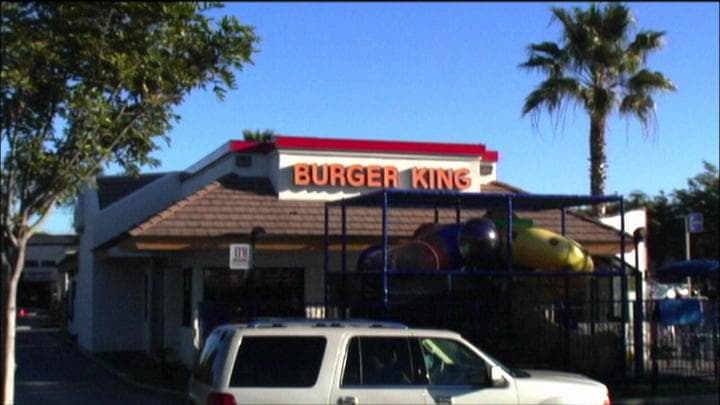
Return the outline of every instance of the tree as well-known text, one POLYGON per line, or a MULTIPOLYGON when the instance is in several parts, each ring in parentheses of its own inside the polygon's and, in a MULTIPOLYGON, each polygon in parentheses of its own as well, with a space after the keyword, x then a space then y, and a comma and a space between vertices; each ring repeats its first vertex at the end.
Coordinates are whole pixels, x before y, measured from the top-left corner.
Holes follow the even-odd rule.
POLYGON ((676 190, 672 193, 678 217, 683 218, 690 213, 695 212, 703 214, 703 232, 696 235, 691 235, 691 258, 704 258, 720 260, 719 246, 720 202, 720 179, 718 168, 705 160, 704 164, 704 172, 697 175, 687 181, 688 188, 676 190))
POLYGON ((179 117, 172 111, 191 90, 209 86, 221 101, 228 89, 236 89, 235 72, 250 62, 258 40, 253 27, 243 25, 234 17, 210 18, 206 13, 223 6, 218 3, 104 3, 2 2, 2 149, 1 202, 3 315, 2 319, 3 403, 12 403, 14 395, 15 332, 16 292, 23 268, 27 242, 56 205, 71 201, 82 186, 89 184, 105 165, 113 163, 131 173, 137 173, 142 166, 156 166, 159 162, 151 156, 159 141, 169 142, 168 132, 179 117))
POLYGON ((648 254, 653 268, 657 267, 669 262, 685 259, 685 217, 692 212, 702 213, 703 217, 703 232, 696 235, 691 235, 691 258, 720 259, 719 247, 720 243, 720 178, 717 167, 708 162, 703 162, 705 171, 687 180, 688 187, 684 189, 676 189, 668 195, 661 191, 659 195, 652 197, 638 191, 631 193, 626 200, 627 209, 646 207, 648 216, 647 233, 648 254))
POLYGON ((266 129, 262 131, 260 130, 256 130, 244 129, 243 134, 244 140, 249 141, 265 142, 269 142, 275 135, 274 131, 270 129, 266 129))
POLYGON ((568 102, 581 105, 590 117, 590 187, 592 196, 604 195, 607 169, 606 146, 606 131, 609 117, 616 111, 625 116, 635 116, 641 124, 645 135, 655 126, 655 103, 652 96, 657 92, 675 90, 673 83, 660 72, 648 70, 644 67, 649 54, 662 47, 664 32, 641 31, 630 41, 634 28, 634 18, 629 9, 620 4, 609 4, 603 7, 592 4, 587 11, 576 7, 570 11, 560 8, 552 7, 553 21, 559 21, 563 28, 562 38, 559 43, 549 42, 534 43, 529 46, 529 59, 519 66, 531 70, 537 69, 547 77, 526 97, 521 115, 533 113, 533 126, 537 125, 539 113, 546 109, 550 115, 562 116, 568 102))

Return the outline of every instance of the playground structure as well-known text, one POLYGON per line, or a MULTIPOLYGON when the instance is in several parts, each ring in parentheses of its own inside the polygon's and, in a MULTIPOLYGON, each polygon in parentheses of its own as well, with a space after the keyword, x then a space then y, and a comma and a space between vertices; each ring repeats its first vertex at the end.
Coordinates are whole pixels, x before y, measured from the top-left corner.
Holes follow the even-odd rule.
MULTIPOLYGON (((374 318, 399 321, 415 326, 442 327, 459 331, 479 346, 507 360, 511 366, 561 368, 609 380, 636 377, 656 376, 661 351, 647 333, 657 325, 653 315, 658 301, 645 301, 643 273, 614 256, 623 257, 628 246, 637 250, 637 241, 625 231, 623 198, 619 196, 604 197, 403 190, 383 190, 325 204, 325 316, 374 318), (567 236, 567 217, 596 204, 617 204, 621 220, 614 254, 591 257, 584 248, 567 236), (380 208, 379 240, 362 246, 355 262, 349 259, 351 245, 358 251, 358 239, 347 234, 349 210, 368 208, 380 208), (415 231, 406 236, 393 232, 390 211, 397 209, 431 210, 435 222, 414 224, 415 231), (522 216, 522 212, 559 211, 559 234, 536 226, 522 216), (339 223, 330 223, 331 212, 340 214, 339 223), (454 211, 455 223, 447 221, 447 211, 454 211), (532 242, 524 242, 522 233, 528 230, 536 234, 524 236, 532 242), (545 242, 551 245, 548 253, 542 251, 545 242)), ((664 371, 670 375, 718 377, 718 322, 715 316, 705 353, 684 363, 682 369, 665 367, 664 371)), ((712 302, 712 312, 717 314, 717 302, 712 302)), ((359 216, 366 223, 375 218, 359 216)))
MULTIPOLYGON (((559 367, 598 376, 624 377, 628 367, 629 306, 628 301, 628 269, 622 260, 617 268, 596 268, 586 251, 566 235, 568 215, 577 215, 569 210, 601 204, 618 204, 622 215, 625 210, 620 196, 602 197, 404 190, 385 190, 326 203, 325 218, 325 258, 326 307, 332 316, 380 318, 405 322, 417 326, 442 327, 458 330, 479 345, 519 366, 559 367), (357 245, 356 239, 347 234, 349 209, 380 208, 379 242, 369 244, 361 249, 356 262, 350 261, 350 241, 357 245), (392 231, 390 210, 399 209, 432 210, 435 220, 432 224, 416 223, 414 235, 403 238, 392 231), (536 227, 521 215, 524 211, 559 211, 559 233, 536 227), (440 214, 454 211, 455 223, 440 222, 440 214), (341 216, 332 226, 339 233, 331 238, 331 210, 341 216), (552 254, 542 254, 542 243, 557 250, 552 254)), ((618 239, 620 255, 624 254, 629 238, 622 224, 618 239)), ((642 340, 637 338, 633 349, 642 354, 642 340)))

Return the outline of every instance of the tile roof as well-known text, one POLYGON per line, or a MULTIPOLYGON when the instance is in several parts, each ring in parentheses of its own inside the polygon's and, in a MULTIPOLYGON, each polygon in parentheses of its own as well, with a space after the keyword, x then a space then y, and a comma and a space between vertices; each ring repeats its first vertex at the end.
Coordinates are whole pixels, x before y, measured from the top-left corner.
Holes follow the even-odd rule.
MULTIPOLYGON (((285 237, 324 236, 324 201, 279 200, 269 179, 241 177, 233 174, 214 181, 198 191, 170 206, 129 230, 129 236, 136 237, 216 237, 231 235, 248 235, 254 226, 262 226, 268 236, 285 237)), ((568 213, 566 224, 567 235, 583 243, 619 243, 618 232, 590 218, 574 213, 568 213)), ((382 208, 351 207, 347 209, 347 234, 360 237, 380 237, 382 233, 382 208)), ((389 212, 389 236, 410 237, 420 224, 434 221, 433 209, 407 208, 393 208, 389 212)), ((561 225, 559 211, 521 212, 517 214, 522 218, 532 219, 536 225, 559 233, 561 225)), ((523 190, 495 181, 482 189, 487 192, 519 193, 523 190)), ((341 222, 340 208, 336 207, 330 209, 330 232, 335 235, 340 234, 341 222)), ((455 222, 456 213, 454 209, 439 209, 439 223, 455 222)), ((461 220, 484 215, 485 210, 461 210, 461 220)))

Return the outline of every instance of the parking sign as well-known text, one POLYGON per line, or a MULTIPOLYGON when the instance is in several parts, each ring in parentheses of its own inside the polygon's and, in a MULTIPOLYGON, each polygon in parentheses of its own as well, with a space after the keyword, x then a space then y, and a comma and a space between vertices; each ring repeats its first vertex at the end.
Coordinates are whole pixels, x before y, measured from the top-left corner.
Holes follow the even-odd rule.
POLYGON ((703 232, 703 217, 702 213, 690 213, 687 217, 687 232, 692 233, 699 233, 703 232))

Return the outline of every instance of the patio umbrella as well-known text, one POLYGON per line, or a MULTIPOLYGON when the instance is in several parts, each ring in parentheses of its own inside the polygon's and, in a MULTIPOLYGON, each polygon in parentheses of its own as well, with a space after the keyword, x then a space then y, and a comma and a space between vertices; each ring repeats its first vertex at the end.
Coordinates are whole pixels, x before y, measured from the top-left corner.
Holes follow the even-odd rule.
POLYGON ((709 277, 713 276, 717 277, 720 265, 719 260, 698 259, 690 260, 674 262, 660 267, 653 272, 653 278, 660 283, 669 283, 682 282, 688 277, 709 277))

